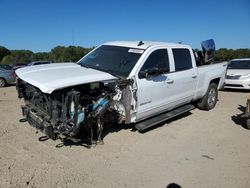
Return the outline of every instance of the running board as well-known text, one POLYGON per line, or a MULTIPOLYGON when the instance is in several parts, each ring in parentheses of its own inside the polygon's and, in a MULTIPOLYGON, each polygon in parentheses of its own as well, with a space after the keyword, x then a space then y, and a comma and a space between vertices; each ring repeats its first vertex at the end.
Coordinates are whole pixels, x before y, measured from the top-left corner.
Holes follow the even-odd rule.
POLYGON ((147 119, 135 125, 135 128, 140 131, 143 131, 155 125, 170 119, 174 117, 189 111, 195 108, 195 106, 190 104, 183 106, 170 111, 156 116, 149 119, 147 119))

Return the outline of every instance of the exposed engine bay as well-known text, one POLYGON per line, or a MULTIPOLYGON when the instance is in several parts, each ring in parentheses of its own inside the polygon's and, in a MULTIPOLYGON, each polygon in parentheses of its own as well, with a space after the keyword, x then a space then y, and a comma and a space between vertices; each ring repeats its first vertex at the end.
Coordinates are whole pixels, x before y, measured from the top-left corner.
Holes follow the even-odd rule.
POLYGON ((135 106, 132 101, 133 95, 132 90, 133 80, 111 80, 79 85, 53 91, 51 94, 44 93, 34 86, 18 78, 17 83, 18 98, 24 98, 25 103, 22 107, 22 112, 25 119, 33 126, 43 131, 48 138, 55 139, 70 139, 77 142, 82 141, 90 146, 93 144, 103 144, 103 139, 102 132, 106 125, 111 124, 127 124, 131 123, 131 112, 135 111, 135 106))

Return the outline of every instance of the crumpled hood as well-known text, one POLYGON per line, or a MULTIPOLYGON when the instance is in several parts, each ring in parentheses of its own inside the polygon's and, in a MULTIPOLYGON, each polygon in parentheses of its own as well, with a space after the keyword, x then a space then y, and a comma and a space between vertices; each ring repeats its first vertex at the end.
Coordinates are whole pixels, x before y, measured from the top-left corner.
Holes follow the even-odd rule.
POLYGON ((241 76, 248 74, 250 74, 250 69, 228 69, 227 71, 227 75, 232 76, 240 75, 241 76))
POLYGON ((53 63, 55 64, 39 65, 22 68, 16 70, 16 75, 21 79, 38 88, 45 93, 52 93, 54 90, 71 86, 88 83, 102 81, 106 80, 117 79, 117 78, 107 73, 97 70, 83 67, 75 63, 53 63))

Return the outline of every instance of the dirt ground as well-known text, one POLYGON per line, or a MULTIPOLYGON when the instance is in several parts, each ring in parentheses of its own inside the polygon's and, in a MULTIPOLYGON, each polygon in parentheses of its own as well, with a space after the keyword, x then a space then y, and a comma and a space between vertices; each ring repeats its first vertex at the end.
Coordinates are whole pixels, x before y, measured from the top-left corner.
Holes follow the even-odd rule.
POLYGON ((215 109, 207 112, 196 109, 187 114, 143 134, 127 129, 113 131, 104 138, 105 144, 90 149, 77 145, 69 145, 58 148, 61 142, 60 140, 54 141, 50 140, 43 142, 37 141, 42 134, 26 123, 20 123, 21 113, 20 106, 23 102, 17 98, 15 87, 0 88, 0 187, 89 187, 115 188, 120 187, 166 187, 173 182, 184 188, 205 187, 210 188, 223 187, 250 188, 250 131, 240 125, 240 119, 234 116, 242 113, 240 105, 245 105, 248 92, 219 91, 219 100, 215 109))

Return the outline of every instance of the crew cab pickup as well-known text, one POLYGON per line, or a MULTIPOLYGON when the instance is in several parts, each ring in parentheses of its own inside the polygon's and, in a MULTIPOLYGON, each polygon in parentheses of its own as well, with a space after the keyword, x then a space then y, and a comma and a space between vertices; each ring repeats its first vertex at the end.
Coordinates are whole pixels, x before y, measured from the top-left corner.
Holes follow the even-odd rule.
POLYGON ((215 107, 218 95, 218 89, 222 88, 225 78, 226 64, 220 63, 216 64, 212 64, 212 60, 215 49, 213 39, 202 42, 202 47, 203 51, 196 52, 188 45, 171 43, 138 41, 123 41, 109 42, 99 46, 81 59, 76 63, 58 63, 46 65, 32 66, 16 70, 17 78, 17 89, 19 98, 24 98, 25 103, 22 107, 23 117, 32 125, 43 130, 47 137, 53 139, 60 138, 86 142, 90 145, 94 143, 102 143, 102 131, 109 125, 121 126, 125 124, 131 124, 140 131, 144 131, 150 127, 180 114, 191 110, 196 106, 203 110, 209 110, 215 107))

